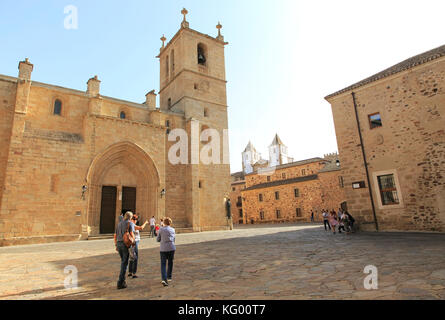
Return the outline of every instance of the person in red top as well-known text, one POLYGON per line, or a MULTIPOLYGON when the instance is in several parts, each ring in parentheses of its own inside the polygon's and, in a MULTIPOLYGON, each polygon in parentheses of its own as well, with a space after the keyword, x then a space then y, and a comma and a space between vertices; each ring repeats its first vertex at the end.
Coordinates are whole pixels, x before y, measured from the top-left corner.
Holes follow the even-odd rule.
POLYGON ((155 228, 155 234, 157 237, 158 233, 158 232, 160 228, 161 227, 157 224, 155 228))

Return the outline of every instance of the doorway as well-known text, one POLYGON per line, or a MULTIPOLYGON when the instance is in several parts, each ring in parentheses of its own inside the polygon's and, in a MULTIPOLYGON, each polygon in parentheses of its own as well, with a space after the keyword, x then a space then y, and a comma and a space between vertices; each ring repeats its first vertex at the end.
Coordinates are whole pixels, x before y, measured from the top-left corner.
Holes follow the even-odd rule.
POLYGON ((136 212, 136 188, 134 187, 123 187, 122 190, 122 211, 124 212, 131 211, 134 215, 136 212))
POLYGON ((101 210, 100 219, 100 234, 109 234, 115 232, 115 226, 116 206, 116 202, 117 188, 114 186, 103 186, 102 189, 101 210))

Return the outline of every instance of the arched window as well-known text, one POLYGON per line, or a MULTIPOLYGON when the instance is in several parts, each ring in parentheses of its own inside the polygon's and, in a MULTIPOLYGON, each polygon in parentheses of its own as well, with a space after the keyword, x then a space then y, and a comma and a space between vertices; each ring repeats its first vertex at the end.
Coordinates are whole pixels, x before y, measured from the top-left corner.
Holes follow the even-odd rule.
POLYGON ((207 61, 206 54, 207 56, 206 47, 202 44, 198 44, 197 48, 197 52, 198 64, 203 65, 205 66, 206 64, 206 59, 207 61))
POLYGON ((53 112, 54 115, 59 115, 60 117, 62 110, 62 102, 58 99, 56 99, 54 103, 54 107, 53 112))
POLYGON ((175 68, 174 52, 174 50, 172 50, 171 53, 171 71, 172 77, 174 76, 175 68))
POLYGON ((123 111, 121 111, 120 114, 120 119, 126 119, 126 113, 123 111))

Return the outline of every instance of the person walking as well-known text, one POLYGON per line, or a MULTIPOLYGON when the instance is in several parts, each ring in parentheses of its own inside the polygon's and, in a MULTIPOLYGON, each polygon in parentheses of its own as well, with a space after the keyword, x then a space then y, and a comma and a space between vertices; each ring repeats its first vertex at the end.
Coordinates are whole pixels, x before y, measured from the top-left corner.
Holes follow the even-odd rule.
POLYGON ((312 209, 311 212, 311 222, 314 222, 314 213, 312 209))
POLYGON ((162 279, 161 283, 165 286, 169 285, 168 283, 172 281, 173 262, 176 249, 175 244, 175 229, 171 227, 172 219, 167 216, 164 220, 165 227, 161 227, 157 236, 157 241, 160 242, 160 248, 161 270, 161 275, 162 279), (167 262, 168 264, 167 271, 166 268, 167 262))
POLYGON ((138 261, 139 255, 138 249, 140 240, 140 231, 142 231, 148 223, 148 221, 144 221, 146 222, 141 226, 140 225, 139 218, 136 214, 132 218, 132 222, 133 222, 135 226, 134 225, 135 244, 129 249, 130 251, 129 273, 128 276, 130 278, 138 278, 136 274, 137 270, 138 261))
POLYGON ((155 230, 156 220, 154 216, 153 215, 151 219, 150 217, 149 223, 150 221, 150 237, 154 237, 155 235, 155 230))
POLYGON ((349 213, 346 209, 345 212, 345 213, 348 217, 348 220, 350 232, 354 232, 353 229, 353 227, 355 220, 349 213))
POLYGON ((327 231, 327 226, 331 231, 331 227, 329 223, 329 212, 328 214, 327 210, 322 210, 322 213, 324 225, 325 231, 327 231))
POLYGON ((125 275, 128 264, 129 256, 129 249, 124 242, 124 235, 127 231, 134 240, 134 225, 131 221, 133 214, 129 211, 125 213, 122 221, 118 225, 115 232, 114 237, 114 242, 116 247, 116 251, 119 253, 121 260, 121 265, 119 277, 117 284, 117 289, 123 289, 127 287, 125 279, 125 275))
POLYGON ((344 215, 341 209, 339 209, 338 214, 338 219, 339 225, 338 229, 339 233, 342 233, 342 229, 345 233, 346 231, 344 223, 345 222, 344 215))
POLYGON ((338 217, 336 212, 334 211, 336 210, 332 210, 329 215, 329 224, 331 225, 333 233, 334 235, 336 232, 336 227, 338 224, 338 217))

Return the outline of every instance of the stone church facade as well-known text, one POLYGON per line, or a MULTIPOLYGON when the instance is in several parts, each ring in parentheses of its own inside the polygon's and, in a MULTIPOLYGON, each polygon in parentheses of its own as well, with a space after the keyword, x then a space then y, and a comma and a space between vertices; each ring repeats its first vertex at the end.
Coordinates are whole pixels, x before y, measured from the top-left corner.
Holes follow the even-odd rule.
MULTIPOLYGON (((193 162, 189 153, 186 163, 173 164, 169 159, 169 150, 177 141, 169 141, 168 134, 175 129, 183 129, 187 134, 187 144, 193 146, 192 132, 215 128, 222 138, 228 127, 224 51, 226 44, 218 26, 218 37, 212 37, 190 29, 183 10, 184 17, 179 30, 166 45, 164 36, 158 58, 160 62, 160 106, 156 107, 156 95, 154 90, 147 93, 145 103, 134 103, 100 95, 100 81, 97 76, 88 80, 86 92, 33 81, 31 75, 34 67, 27 59, 19 63, 19 77, 0 76, 0 245, 86 239, 90 236, 113 233, 121 210, 133 210, 144 220, 154 216, 158 218, 171 216, 176 228, 191 231, 220 230, 228 228, 224 199, 230 186, 230 169, 222 153, 220 163, 205 164, 193 162)), ((198 140, 198 151, 206 144, 198 140)), ((223 138, 219 144, 223 151, 223 138)))
POLYGON ((445 232, 445 45, 408 59, 366 79, 326 97, 332 108, 347 202, 350 211, 364 230, 385 230, 445 232))

